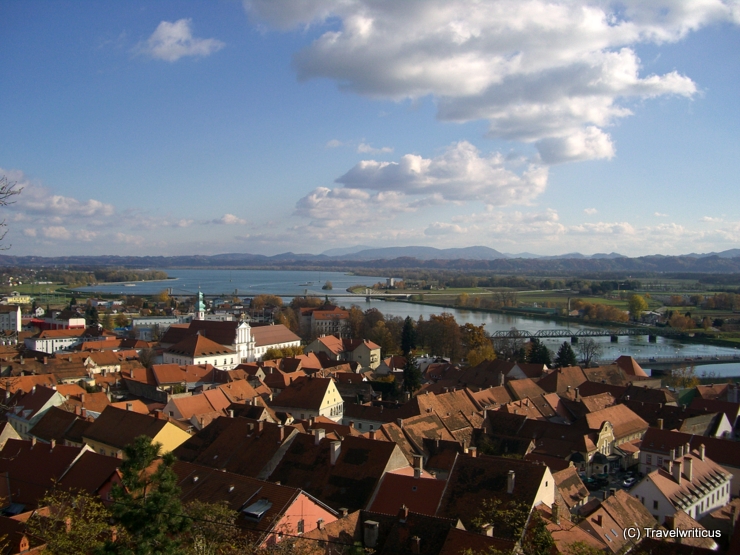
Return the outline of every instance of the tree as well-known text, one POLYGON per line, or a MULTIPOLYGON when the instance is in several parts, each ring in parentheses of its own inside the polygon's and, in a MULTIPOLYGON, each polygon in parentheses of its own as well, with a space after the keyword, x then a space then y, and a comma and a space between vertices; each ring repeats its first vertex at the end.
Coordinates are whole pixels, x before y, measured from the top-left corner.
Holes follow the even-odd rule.
POLYGON ((327 280, 323 286, 322 285, 322 290, 332 290, 333 288, 332 282, 327 280))
POLYGON ((633 294, 629 300, 629 312, 631 317, 636 320, 640 318, 643 312, 648 309, 648 304, 646 300, 643 296, 637 294, 633 294))
POLYGON ((80 553, 91 553, 103 546, 105 535, 110 532, 110 513, 98 497, 82 492, 51 490, 39 502, 39 507, 50 507, 49 514, 44 517, 35 512, 27 524, 30 533, 43 539, 47 545, 44 551, 56 555, 76 555, 80 553))
POLYGON ((115 318, 115 324, 116 326, 121 328, 125 327, 129 325, 129 321, 127 317, 126 317, 124 313, 118 313, 115 318))
POLYGON ((555 545, 552 537, 547 529, 545 521, 537 510, 530 512, 528 504, 512 499, 504 500, 497 498, 483 500, 481 512, 473 521, 473 525, 479 529, 488 524, 493 524, 495 536, 514 541, 521 541, 522 552, 528 555, 550 555, 555 545))
POLYGON ((679 389, 690 389, 699 385, 700 381, 696 374, 696 367, 691 363, 690 365, 683 366, 671 369, 670 377, 666 379, 667 384, 672 387, 679 389))
POLYGON ((404 321, 401 336, 401 350, 405 358, 416 346, 416 332, 414 320, 409 316, 407 316, 404 321))
POLYGON ((577 345, 577 349, 581 362, 584 367, 589 367, 592 361, 601 355, 603 351, 601 344, 591 338, 583 338, 585 339, 580 339, 577 345))
POLYGON ((155 350, 151 348, 144 348, 139 351, 138 358, 140 363, 146 368, 151 369, 156 361, 157 354, 155 350))
POLYGON ((566 340, 559 348, 554 362, 557 367, 561 367, 575 366, 577 362, 576 356, 570 344, 566 340))
POLYGON ((91 306, 86 309, 85 313, 86 325, 89 326, 97 325, 99 322, 99 316, 97 308, 93 306, 91 306))
POLYGON ((410 352, 406 357, 406 363, 403 372, 403 390, 407 392, 412 393, 421 387, 422 376, 415 357, 410 352))
POLYGON ((160 292, 156 295, 155 294, 155 299, 156 301, 161 303, 165 303, 169 302, 170 298, 169 291, 165 289, 160 292))
POLYGON ((527 362, 532 363, 550 365, 551 363, 551 353, 544 343, 543 343, 537 338, 532 338, 529 353, 527 358, 527 362))
POLYGON ((467 360, 469 366, 476 366, 485 361, 491 361, 496 359, 496 353, 491 343, 469 350, 466 356, 467 360))
POLYGON ((120 484, 116 484, 112 490, 113 505, 112 512, 117 521, 128 533, 128 537, 123 540, 108 540, 103 548, 103 553, 134 555, 173 555, 181 553, 181 534, 187 533, 193 523, 184 512, 179 497, 180 491, 177 485, 178 478, 172 468, 176 458, 169 452, 160 457, 161 444, 152 442, 149 437, 141 435, 123 450, 125 457, 120 467, 122 476, 120 484))
MULTIPOLYGON (((17 182, 12 182, 8 180, 7 176, 2 176, 0 179, 0 206, 6 206, 14 203, 16 201, 12 198, 21 193, 23 187, 17 188, 17 182)), ((0 223, 0 242, 3 240, 7 233, 7 225, 4 219, 0 223)), ((1 247, 0 250, 6 250, 10 248, 10 245, 1 247)))
POLYGON ((262 356, 262 360, 274 360, 284 358, 285 355, 281 349, 273 347, 269 347, 262 356))
POLYGON ((182 536, 183 552, 195 555, 213 555, 229 553, 244 554, 254 553, 258 549, 240 530, 236 524, 237 512, 231 510, 225 502, 219 503, 207 503, 196 499, 184 506, 184 512, 190 518, 192 525, 189 531, 182 536))
POLYGON ((113 319, 110 313, 105 313, 101 322, 103 329, 108 330, 112 330, 114 325, 113 319))

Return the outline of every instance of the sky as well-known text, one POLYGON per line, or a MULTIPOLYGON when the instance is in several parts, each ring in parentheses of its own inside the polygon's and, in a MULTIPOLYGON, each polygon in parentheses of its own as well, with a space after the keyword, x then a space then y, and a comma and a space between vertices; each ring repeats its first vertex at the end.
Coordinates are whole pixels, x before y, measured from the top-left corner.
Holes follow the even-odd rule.
POLYGON ((144 255, 320 253, 335 248, 425 245, 441 248, 484 245, 509 254, 619 253, 628 256, 717 252, 740 247, 740 212, 737 201, 740 149, 740 2, 736 0, 571 1, 561 0, 328 0, 104 1, 5 0, 0 3, 0 174, 23 191, 0 211, 8 232, 2 242, 6 255, 144 255))

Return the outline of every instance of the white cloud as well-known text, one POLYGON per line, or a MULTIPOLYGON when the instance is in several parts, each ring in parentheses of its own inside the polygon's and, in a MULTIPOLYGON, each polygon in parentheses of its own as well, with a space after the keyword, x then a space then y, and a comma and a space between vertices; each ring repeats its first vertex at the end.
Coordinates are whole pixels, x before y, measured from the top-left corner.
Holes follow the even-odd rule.
POLYGON ((69 230, 62 226, 51 226, 42 228, 42 234, 45 238, 49 239, 60 240, 69 240, 72 236, 69 230))
POLYGON ((374 154, 389 153, 393 153, 393 148, 389 147, 374 148, 370 145, 363 142, 358 145, 357 150, 358 153, 370 153, 374 154))
POLYGON ((599 211, 595 208, 587 208, 582 211, 588 215, 593 215, 597 213, 599 211))
POLYGON ((466 233, 467 229, 463 228, 456 224, 445 223, 441 222, 435 222, 427 227, 424 232, 425 235, 435 236, 442 235, 459 234, 466 233))
POLYGON ((668 217, 668 214, 662 213, 656 211, 654 214, 655 217, 668 217))
POLYGON ((23 230, 23 234, 28 237, 36 237, 37 235, 37 230, 34 228, 26 228, 23 230))
POLYGON ((122 244, 133 245, 143 245, 146 241, 144 237, 117 232, 113 236, 116 243, 122 244))
POLYGON ((719 217, 717 217, 705 216, 700 219, 701 222, 714 223, 718 223, 723 221, 723 218, 719 217))
POLYGON ((599 222, 595 223, 585 223, 569 227, 571 232, 593 235, 603 235, 620 234, 633 235, 636 233, 636 229, 630 224, 626 222, 611 223, 605 222, 599 222))
POLYGON ((325 146, 328 148, 336 148, 342 146, 343 144, 342 142, 336 139, 331 139, 333 140, 328 141, 325 146))
POLYGON ((613 157, 615 148, 603 128, 632 113, 625 104, 632 99, 646 99, 667 95, 693 96, 698 91, 693 80, 674 71, 659 75, 643 75, 634 46, 679 41, 692 31, 720 21, 740 22, 740 10, 734 1, 679 2, 675 0, 608 2, 597 0, 496 0, 472 3, 462 0, 428 0, 424 2, 379 2, 371 0, 296 0, 277 3, 270 0, 243 0, 249 13, 278 28, 326 24, 319 38, 295 56, 294 65, 300 79, 330 78, 342 88, 370 97, 400 100, 433 96, 437 102, 439 119, 451 121, 489 120, 491 136, 536 143, 546 163, 613 157))
POLYGON ((414 154, 403 155, 399 162, 381 162, 373 160, 363 161, 335 181, 344 185, 346 189, 360 189, 382 191, 394 191, 409 195, 436 195, 448 201, 480 200, 493 205, 502 205, 527 202, 545 190, 548 173, 547 168, 531 164, 520 175, 508 169, 505 158, 498 152, 483 158, 477 148, 468 142, 463 141, 449 146, 441 155, 429 160, 414 154))
POLYGON ((187 56, 200 57, 206 57, 223 48, 225 44, 219 40, 211 38, 207 39, 197 38, 192 35, 191 24, 192 19, 181 19, 174 22, 162 21, 147 41, 139 45, 138 50, 156 59, 173 62, 187 56))
POLYGON ((213 220, 210 222, 216 224, 231 225, 246 225, 248 222, 244 219, 238 217, 232 214, 225 214, 224 216, 218 219, 213 220))

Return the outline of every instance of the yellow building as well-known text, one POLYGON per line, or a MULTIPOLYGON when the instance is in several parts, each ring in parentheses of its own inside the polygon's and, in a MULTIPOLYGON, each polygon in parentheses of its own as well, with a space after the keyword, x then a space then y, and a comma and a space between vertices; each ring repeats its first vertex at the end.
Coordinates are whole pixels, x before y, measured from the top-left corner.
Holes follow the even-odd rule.
POLYGON ((136 437, 143 435, 147 436, 153 441, 162 445, 162 453, 170 452, 190 438, 190 434, 165 418, 158 418, 119 408, 108 406, 83 434, 84 443, 96 452, 101 454, 123 458, 123 449, 134 441, 136 437))

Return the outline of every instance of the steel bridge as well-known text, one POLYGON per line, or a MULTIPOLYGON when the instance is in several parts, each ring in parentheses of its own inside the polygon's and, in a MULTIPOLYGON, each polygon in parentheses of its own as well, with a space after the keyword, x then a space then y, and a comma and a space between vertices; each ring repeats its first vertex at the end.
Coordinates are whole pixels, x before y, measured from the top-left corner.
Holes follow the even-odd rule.
POLYGON ((657 337, 658 335, 665 336, 671 336, 680 335, 682 332, 664 328, 660 329, 643 327, 621 327, 617 328, 589 328, 567 329, 560 328, 540 330, 533 333, 526 330, 515 329, 494 331, 490 336, 495 339, 561 338, 580 338, 595 337, 642 336, 657 337))

